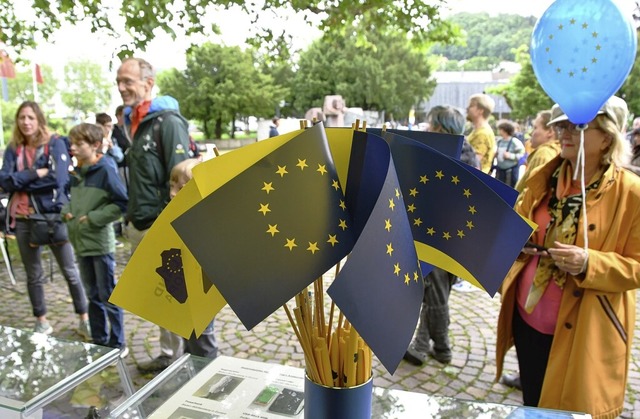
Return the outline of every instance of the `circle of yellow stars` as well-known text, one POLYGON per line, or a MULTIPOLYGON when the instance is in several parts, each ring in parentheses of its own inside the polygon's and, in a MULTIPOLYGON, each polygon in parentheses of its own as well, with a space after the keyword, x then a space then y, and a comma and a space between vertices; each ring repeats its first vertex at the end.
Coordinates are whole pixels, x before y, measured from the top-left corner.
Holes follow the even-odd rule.
MULTIPOLYGON (((428 220, 423 220, 419 215, 419 209, 414 202, 407 204, 407 212, 412 225, 418 228, 425 228, 426 234, 432 237, 439 237, 443 240, 448 241, 455 237, 462 239, 475 227, 473 220, 478 211, 475 204, 474 206, 471 202, 472 193, 470 188, 461 187, 459 177, 455 175, 446 176, 443 170, 436 170, 432 179, 426 174, 420 176, 417 182, 425 187, 430 182, 441 182, 448 181, 453 184, 452 193, 460 193, 470 202, 467 205, 467 218, 462 225, 452 230, 437 231, 435 227, 428 224, 428 220), (455 191, 455 187, 462 190, 455 191)), ((409 196, 417 200, 420 193, 420 185, 409 189, 409 196)))
MULTIPOLYGON (((402 267, 400 266, 400 262, 393 263, 393 274, 402 279, 405 285, 409 286, 412 280, 417 283, 420 277, 417 269, 411 272, 411 269, 403 271, 402 267)), ((395 190, 395 196, 388 199, 388 207, 390 211, 396 211, 396 204, 395 200, 400 200, 402 196, 400 191, 397 187, 395 190)), ((394 250, 392 241, 386 242, 385 240, 386 253, 389 257, 393 257, 394 250)), ((391 218, 386 218, 384 221, 384 230, 391 234, 393 226, 391 218)))
MULTIPOLYGON (((581 48, 582 56, 586 57, 587 61, 580 65, 570 68, 562 68, 555 63, 551 57, 547 59, 548 66, 555 66, 555 73, 560 74, 565 73, 570 79, 588 73, 591 66, 597 65, 599 60, 598 55, 602 48, 602 44, 598 41, 599 33, 594 30, 590 30, 588 22, 580 22, 573 18, 565 24, 561 23, 557 25, 557 31, 560 32, 576 29, 579 31, 585 31, 584 35, 593 40, 595 44, 587 46, 585 40, 585 48, 581 48)), ((546 54, 550 53, 557 37, 552 33, 546 36, 547 45, 544 50, 546 54)), ((563 43, 562 47, 567 47, 563 43)))
MULTIPOLYGON (((326 239, 312 242, 308 241, 306 244, 298 243, 295 234, 290 237, 286 234, 282 242, 283 247, 291 251, 301 246, 313 255, 322 250, 322 245, 325 245, 333 247, 339 243, 339 231, 345 231, 348 227, 346 213, 346 202, 341 198, 338 205, 345 215, 345 218, 340 218, 338 224, 335 226, 336 230, 335 234, 328 233, 326 239)), ((281 179, 293 174, 288 170, 302 172, 306 170, 315 170, 318 176, 328 176, 327 164, 315 163, 313 169, 307 161, 309 159, 298 158, 296 163, 288 169, 288 165, 276 165, 277 169, 275 171, 276 179, 281 179)), ((272 212, 270 205, 269 198, 270 194, 276 191, 277 185, 277 181, 263 181, 261 189, 264 193, 266 198, 264 202, 260 202, 257 212, 262 214, 265 217, 272 212)), ((281 237, 281 233, 278 223, 267 223, 267 228, 265 232, 273 238, 281 237)), ((335 178, 330 179, 330 185, 334 190, 342 195, 341 188, 338 180, 335 178)))

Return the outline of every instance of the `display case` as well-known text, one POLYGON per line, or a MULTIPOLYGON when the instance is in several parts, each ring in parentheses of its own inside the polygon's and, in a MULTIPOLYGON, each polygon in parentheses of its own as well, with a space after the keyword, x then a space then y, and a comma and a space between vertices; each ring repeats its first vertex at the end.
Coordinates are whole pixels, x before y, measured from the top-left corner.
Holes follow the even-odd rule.
POLYGON ((105 411, 111 410, 110 401, 129 398, 135 392, 126 367, 120 356, 120 350, 81 342, 67 341, 43 334, 29 332, 0 325, 0 418, 80 417, 85 417, 92 407, 105 411))
MULTIPOLYGON (((272 407, 279 400, 278 396, 293 392, 301 393, 304 388, 304 371, 298 368, 221 356, 210 362, 187 354, 158 376, 112 412, 110 417, 122 419, 155 418, 183 418, 198 419, 219 417, 304 418, 304 403, 295 403, 296 408, 284 413, 272 407)), ((448 397, 373 387, 372 418, 450 417, 455 418, 502 418, 517 419, 521 418, 584 419, 592 417, 587 414, 457 399, 448 397)))

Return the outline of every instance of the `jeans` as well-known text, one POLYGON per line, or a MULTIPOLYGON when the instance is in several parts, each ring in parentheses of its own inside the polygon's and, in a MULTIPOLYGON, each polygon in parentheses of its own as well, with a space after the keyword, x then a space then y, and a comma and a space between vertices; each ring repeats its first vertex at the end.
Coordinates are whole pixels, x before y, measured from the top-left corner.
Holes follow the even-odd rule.
POLYGON ((433 340, 433 350, 438 353, 451 355, 451 351, 448 333, 450 320, 448 303, 451 287, 455 280, 455 276, 439 268, 435 267, 424 279, 425 283, 423 302, 421 308, 419 322, 414 341, 414 347, 418 352, 427 353, 431 347, 431 340, 433 340))
MULTIPOLYGON (((33 311, 33 316, 40 317, 47 314, 44 292, 44 277, 41 260, 42 248, 29 246, 30 225, 26 219, 18 219, 16 222, 15 233, 18 246, 27 277, 27 288, 33 311)), ((67 283, 73 302, 75 313, 80 314, 87 313, 87 302, 84 290, 75 262, 75 255, 71 243, 67 242, 61 245, 50 245, 49 247, 57 262, 67 283)))
MULTIPOLYGON (((160 340, 159 338, 161 356, 177 359, 183 354, 185 345, 182 337, 177 335, 166 329, 160 327, 160 340)), ((125 236, 129 241, 131 245, 131 254, 133 254, 144 237, 148 230, 137 230, 130 221, 126 226, 124 230, 125 236)))
POLYGON ((93 343, 100 345, 118 348, 124 347, 125 343, 123 310, 108 301, 116 284, 115 277, 115 259, 113 253, 103 255, 91 256, 79 256, 78 260, 82 279, 84 283, 89 301, 89 319, 93 343))

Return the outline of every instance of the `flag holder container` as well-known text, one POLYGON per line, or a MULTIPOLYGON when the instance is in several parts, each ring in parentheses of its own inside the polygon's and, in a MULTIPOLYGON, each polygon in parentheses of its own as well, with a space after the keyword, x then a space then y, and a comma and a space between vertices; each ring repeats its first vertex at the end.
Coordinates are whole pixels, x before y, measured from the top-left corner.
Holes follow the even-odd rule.
POLYGON ((373 389, 373 375, 365 383, 352 387, 329 387, 313 382, 305 373, 304 400, 304 419, 337 419, 341 418, 358 419, 371 419, 373 389))

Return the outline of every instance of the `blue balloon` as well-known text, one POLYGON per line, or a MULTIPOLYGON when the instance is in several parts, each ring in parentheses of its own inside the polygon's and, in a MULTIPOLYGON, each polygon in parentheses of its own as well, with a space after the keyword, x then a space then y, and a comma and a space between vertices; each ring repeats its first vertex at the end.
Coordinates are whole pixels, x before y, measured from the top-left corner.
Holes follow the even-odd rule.
POLYGON ((631 14, 625 14, 612 0, 556 0, 544 13, 534 27, 531 42, 531 58, 533 68, 539 82, 548 95, 559 104, 561 108, 574 124, 587 123, 594 119, 602 105, 620 88, 631 70, 635 59, 637 44, 636 32, 631 14))

